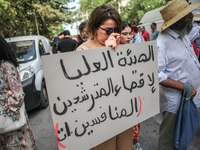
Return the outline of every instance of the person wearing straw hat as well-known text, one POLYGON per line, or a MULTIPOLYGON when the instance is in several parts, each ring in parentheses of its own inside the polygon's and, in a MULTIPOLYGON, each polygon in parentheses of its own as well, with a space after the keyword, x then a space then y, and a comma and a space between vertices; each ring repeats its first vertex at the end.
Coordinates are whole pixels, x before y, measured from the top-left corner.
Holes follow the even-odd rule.
MULTIPOLYGON (((194 16, 193 21, 194 19, 193 27, 200 26, 200 13, 196 13, 194 16)), ((195 44, 197 48, 198 52, 200 49, 200 39, 196 39, 198 40, 195 40, 195 44)))
POLYGON ((194 20, 194 24, 193 24, 194 26, 200 26, 200 13, 197 13, 195 14, 193 19, 194 20), (195 25, 194 24, 195 24, 195 25))
POLYGON ((163 25, 157 30, 162 30, 157 39, 158 71, 159 82, 160 84, 160 99, 163 117, 160 127, 159 133, 158 150, 172 150, 174 142, 175 122, 176 114, 181 100, 181 96, 184 89, 184 83, 188 83, 191 87, 191 97, 198 108, 200 105, 200 82, 196 82, 200 80, 200 65, 198 60, 194 52, 191 42, 200 37, 200 26, 193 28, 192 23, 193 14, 191 12, 195 9, 200 6, 200 1, 190 5, 188 3, 186 0, 173 0, 168 2, 168 3, 160 12, 164 21, 163 25))

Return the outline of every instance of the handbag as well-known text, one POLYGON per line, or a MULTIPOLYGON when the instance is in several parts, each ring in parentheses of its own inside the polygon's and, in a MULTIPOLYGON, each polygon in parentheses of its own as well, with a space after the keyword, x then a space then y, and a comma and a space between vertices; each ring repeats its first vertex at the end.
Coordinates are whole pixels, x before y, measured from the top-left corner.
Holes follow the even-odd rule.
POLYGON ((190 100, 191 96, 191 86, 188 84, 184 83, 184 90, 181 101, 176 117, 175 127, 174 146, 174 150, 187 150, 189 146, 192 141, 197 130, 199 125, 199 116, 197 108, 193 100, 190 100))
POLYGON ((20 129, 26 124, 27 124, 27 122, 25 112, 25 106, 24 101, 20 109, 20 115, 18 120, 13 121, 11 117, 7 115, 4 109, 0 103, 0 134, 6 133, 20 129))

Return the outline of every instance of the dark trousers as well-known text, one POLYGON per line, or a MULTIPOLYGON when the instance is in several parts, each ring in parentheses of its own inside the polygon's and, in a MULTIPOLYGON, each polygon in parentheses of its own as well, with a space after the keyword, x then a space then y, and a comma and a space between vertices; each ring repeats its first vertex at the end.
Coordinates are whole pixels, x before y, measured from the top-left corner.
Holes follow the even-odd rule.
POLYGON ((164 113, 163 111, 163 119, 160 126, 159 133, 158 149, 161 150, 173 150, 174 139, 175 127, 176 114, 169 112, 165 111, 164 113))

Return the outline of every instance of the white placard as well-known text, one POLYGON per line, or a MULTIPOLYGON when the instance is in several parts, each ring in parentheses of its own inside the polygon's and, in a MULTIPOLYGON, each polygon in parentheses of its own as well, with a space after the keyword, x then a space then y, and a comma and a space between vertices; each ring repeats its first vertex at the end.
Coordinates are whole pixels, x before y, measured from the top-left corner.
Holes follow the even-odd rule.
POLYGON ((147 42, 134 44, 127 44, 118 46, 116 52, 109 47, 56 54, 42 57, 44 73, 45 77, 52 116, 59 148, 60 150, 64 149, 73 150, 87 150, 126 130, 134 125, 147 119, 159 113, 159 94, 158 77, 157 50, 156 41, 147 42))

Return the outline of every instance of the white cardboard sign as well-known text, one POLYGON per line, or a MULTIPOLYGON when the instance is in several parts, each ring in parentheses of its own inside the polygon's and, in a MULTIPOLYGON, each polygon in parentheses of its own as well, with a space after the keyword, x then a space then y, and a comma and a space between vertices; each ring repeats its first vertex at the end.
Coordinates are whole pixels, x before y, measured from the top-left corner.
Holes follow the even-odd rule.
POLYGON ((116 52, 109 47, 87 50, 64 53, 47 56, 42 57, 45 78, 53 121, 58 144, 60 150, 64 149, 73 150, 87 150, 99 144, 124 131, 138 123, 143 121, 159 113, 159 95, 158 76, 157 53, 156 41, 142 43, 121 45, 117 47, 116 52))

